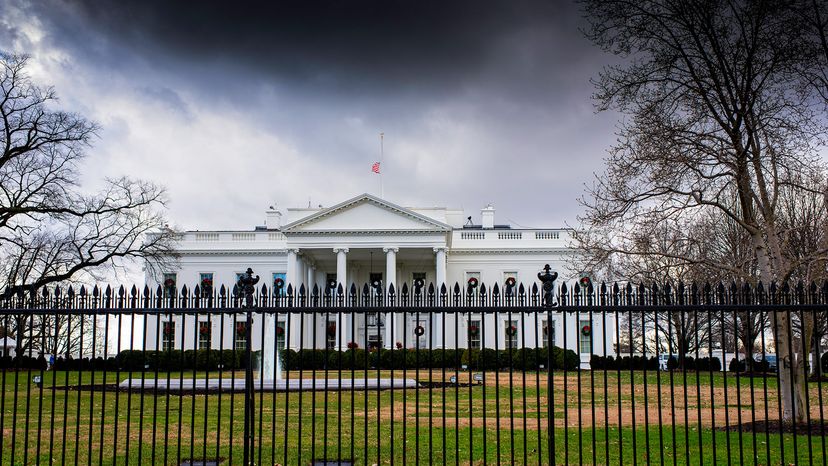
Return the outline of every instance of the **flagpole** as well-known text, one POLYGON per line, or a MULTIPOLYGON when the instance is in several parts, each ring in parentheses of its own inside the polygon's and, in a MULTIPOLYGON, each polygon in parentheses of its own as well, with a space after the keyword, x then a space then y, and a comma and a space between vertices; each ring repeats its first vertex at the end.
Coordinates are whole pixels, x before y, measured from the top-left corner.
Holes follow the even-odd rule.
POLYGON ((381 148, 380 167, 380 184, 381 190, 380 199, 384 199, 383 173, 384 151, 384 132, 381 132, 380 135, 381 148))

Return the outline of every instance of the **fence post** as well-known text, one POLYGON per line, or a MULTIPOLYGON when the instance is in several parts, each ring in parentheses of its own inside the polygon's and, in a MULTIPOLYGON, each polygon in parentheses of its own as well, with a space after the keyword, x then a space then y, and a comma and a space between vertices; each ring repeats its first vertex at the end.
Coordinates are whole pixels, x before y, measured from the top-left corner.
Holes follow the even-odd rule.
MULTIPOLYGON (((547 347, 547 416, 548 444, 547 451, 549 464, 555 464, 555 458, 554 405, 552 371, 552 345, 550 341, 547 347)), ((543 269, 543 273, 538 273, 538 278, 542 283, 543 298, 542 302, 543 306, 547 308, 547 329, 550 329, 552 322, 552 313, 553 309, 557 304, 554 297, 554 282, 558 276, 557 272, 551 272, 551 267, 547 263, 543 269)), ((564 363, 565 361, 565 352, 564 354, 564 363)))
POLYGON ((238 287, 240 291, 242 308, 246 309, 246 322, 245 337, 246 341, 245 358, 246 362, 245 373, 244 422, 244 435, 243 464, 247 466, 251 465, 254 454, 254 425, 254 389, 252 341, 252 318, 254 301, 255 285, 261 278, 257 275, 254 279, 252 269, 248 268, 245 273, 239 278, 238 287))

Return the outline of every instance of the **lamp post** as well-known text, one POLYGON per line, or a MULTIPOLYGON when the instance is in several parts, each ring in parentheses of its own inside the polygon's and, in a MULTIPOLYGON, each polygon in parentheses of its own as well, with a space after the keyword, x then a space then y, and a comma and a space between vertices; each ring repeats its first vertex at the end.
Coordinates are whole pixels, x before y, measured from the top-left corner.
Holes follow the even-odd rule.
MULTIPOLYGON (((558 276, 557 272, 552 272, 549 264, 546 264, 541 272, 537 276, 542 283, 543 299, 543 306, 547 308, 547 326, 550 326, 552 321, 552 308, 558 305, 554 298, 554 282, 558 276)), ((551 374, 552 362, 552 345, 548 345, 547 356, 547 394, 548 400, 554 400, 551 374)), ((555 452, 555 442, 554 433, 551 429, 548 436, 548 452, 555 452)), ((547 407, 548 411, 547 415, 550 420, 554 419, 553 402, 549 402, 547 407)))
POLYGON ((238 289, 240 293, 242 308, 246 309, 247 313, 247 320, 245 332, 246 343, 245 358, 247 362, 245 373, 245 418, 243 460, 245 466, 251 465, 254 445, 254 408, 253 365, 252 342, 252 315, 253 311, 255 286, 261 278, 257 275, 254 279, 252 269, 248 268, 244 274, 238 279, 238 289))

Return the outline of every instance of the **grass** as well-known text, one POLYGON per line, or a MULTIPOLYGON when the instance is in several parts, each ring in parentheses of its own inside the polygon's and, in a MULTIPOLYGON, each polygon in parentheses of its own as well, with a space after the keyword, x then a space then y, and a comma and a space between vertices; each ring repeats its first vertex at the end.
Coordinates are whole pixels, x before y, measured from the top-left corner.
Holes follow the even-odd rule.
MULTIPOLYGON (((776 379, 748 379, 720 373, 702 375, 674 373, 671 387, 668 373, 616 372, 601 372, 553 373, 553 399, 548 401, 546 375, 515 373, 486 374, 485 385, 396 391, 256 393, 256 464, 309 464, 312 458, 352 458, 359 464, 423 463, 470 464, 495 463, 536 464, 549 462, 548 411, 554 413, 554 462, 631 464, 637 462, 680 464, 731 460, 758 464, 807 463, 811 454, 815 462, 824 463, 826 446, 824 436, 724 431, 720 427, 766 418, 776 419, 777 395, 776 379)), ((44 372, 43 389, 30 383, 33 371, 0 373, 2 414, 1 464, 88 464, 179 464, 182 458, 226 458, 226 464, 241 464, 244 403, 242 394, 153 395, 152 391, 130 393, 52 389, 57 387, 120 382, 128 373, 44 372)), ((818 398, 828 401, 828 384, 810 384, 812 418, 821 420, 818 398)), ((448 380, 454 371, 407 371, 405 377, 436 381, 448 380)), ((368 371, 368 377, 391 377, 391 371, 368 371)), ((194 377, 192 372, 168 374, 171 379, 194 377)), ((302 377, 325 377, 323 372, 305 372, 302 377)), ((220 374, 199 372, 194 376, 217 378, 220 374)))

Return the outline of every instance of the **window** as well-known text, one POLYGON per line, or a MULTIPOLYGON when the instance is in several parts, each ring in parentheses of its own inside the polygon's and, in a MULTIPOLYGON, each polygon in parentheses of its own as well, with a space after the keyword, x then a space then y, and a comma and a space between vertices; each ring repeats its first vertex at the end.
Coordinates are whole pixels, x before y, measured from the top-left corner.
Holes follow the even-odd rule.
POLYGON ((428 348, 428 344, 429 338, 427 330, 428 328, 428 320, 419 320, 413 331, 416 342, 416 347, 422 349, 428 348), (418 333, 422 333, 419 336, 418 333))
POLYGON ((162 333, 162 351, 171 351, 174 349, 175 335, 175 321, 167 321, 163 322, 162 333))
POLYGON ((286 348, 286 344, 285 333, 286 335, 285 326, 285 321, 278 321, 276 324, 276 346, 279 350, 283 350, 286 348))
POLYGON ((518 345, 518 332, 519 334, 518 322, 516 319, 511 321, 506 321, 505 329, 505 338, 506 348, 509 349, 516 348, 518 345))
POLYGON ((235 325, 234 334, 234 350, 238 352, 242 352, 246 350, 246 330, 247 326, 246 321, 236 321, 235 325))
POLYGON ((480 284, 481 276, 480 272, 473 271, 465 273, 466 283, 466 292, 469 293, 475 294, 479 288, 480 284))
POLYGON ((542 347, 546 349, 549 345, 549 333, 550 329, 547 320, 543 320, 542 323, 542 347))
POLYGON ((330 350, 331 349, 335 349, 336 345, 337 337, 337 322, 334 320, 328 320, 326 328, 326 348, 330 350))
POLYGON ((375 290, 379 289, 381 290, 383 286, 382 273, 369 273, 369 286, 375 290))
POLYGON ((425 272, 415 272, 413 273, 412 274, 412 286, 416 287, 418 284, 423 287, 427 286, 426 285, 426 278, 427 276, 425 272))
POLYGON ((556 345, 556 336, 555 321, 553 320, 550 326, 547 320, 542 320, 542 340, 543 348, 547 348, 551 342, 552 347, 556 345))
POLYGON ((580 353, 585 354, 592 354, 592 329, 589 320, 581 320, 579 326, 578 333, 579 331, 579 344, 580 353))
POLYGON ((383 327, 384 323, 382 314, 378 313, 372 313, 366 313, 366 325, 369 327, 383 327))
POLYGON ((211 345, 211 326, 210 322, 204 321, 199 321, 199 332, 198 349, 210 349, 211 345))
POLYGON ((177 274, 173 273, 163 273, 163 288, 165 296, 169 297, 171 296, 175 296, 177 287, 177 274))
POLYGON ((200 273, 200 279, 198 285, 202 296, 207 297, 211 296, 213 292, 213 273, 200 273))
POLYGON ((505 295, 508 296, 517 294, 517 288, 519 283, 518 278, 518 271, 507 271, 503 273, 503 290, 505 295))
POLYGON ((480 349, 481 345, 481 332, 482 332, 480 320, 470 320, 468 329, 469 333, 469 347, 475 349, 480 349))
POLYGON ((281 286, 279 292, 282 297, 286 294, 287 283, 286 280, 286 273, 273 273, 271 283, 268 287, 274 294, 279 287, 278 285, 280 282, 281 286))
MULTIPOLYGON (((330 292, 331 294, 336 295, 337 291, 336 291, 339 284, 337 278, 336 273, 326 273, 326 282, 325 288, 326 292, 330 292)), ((345 287, 343 283, 343 292, 345 287)))

